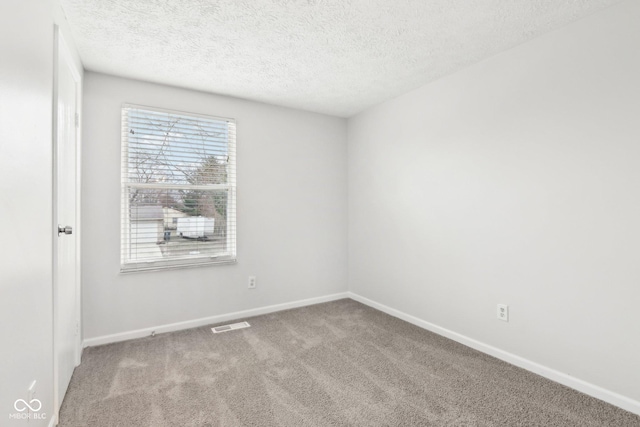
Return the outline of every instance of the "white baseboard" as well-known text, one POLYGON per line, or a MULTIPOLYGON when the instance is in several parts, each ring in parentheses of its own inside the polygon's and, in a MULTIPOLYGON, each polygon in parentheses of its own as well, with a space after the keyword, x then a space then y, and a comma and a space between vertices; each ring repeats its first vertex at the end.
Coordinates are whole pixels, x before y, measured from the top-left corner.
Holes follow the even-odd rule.
POLYGON ((484 343, 418 318, 348 291, 348 297, 397 318, 450 339, 514 365, 581 392, 636 414, 640 415, 640 402, 558 371, 484 343))
POLYGON ((295 308, 327 302, 345 298, 349 298, 349 292, 335 294, 262 307, 203 318, 151 327, 108 335, 86 339, 82 342, 84 348, 149 336, 152 332, 159 333, 163 333, 193 328, 211 324, 255 316, 295 308))

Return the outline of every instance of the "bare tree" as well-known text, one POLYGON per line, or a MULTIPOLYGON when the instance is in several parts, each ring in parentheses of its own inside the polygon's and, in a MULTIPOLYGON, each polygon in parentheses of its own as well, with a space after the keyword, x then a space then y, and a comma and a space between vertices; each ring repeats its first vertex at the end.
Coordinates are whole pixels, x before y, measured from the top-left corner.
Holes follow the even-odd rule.
POLYGON ((159 206, 177 209, 191 216, 204 216, 214 218, 218 236, 226 232, 226 224, 228 195, 226 190, 214 190, 176 189, 169 186, 163 188, 162 184, 205 185, 226 183, 228 178, 226 148, 220 141, 227 138, 223 130, 217 131, 193 121, 183 121, 179 118, 169 121, 155 119, 152 115, 146 116, 142 113, 136 116, 129 130, 128 147, 128 179, 135 183, 158 184, 157 188, 138 188, 132 186, 129 193, 129 208, 140 206, 159 206))

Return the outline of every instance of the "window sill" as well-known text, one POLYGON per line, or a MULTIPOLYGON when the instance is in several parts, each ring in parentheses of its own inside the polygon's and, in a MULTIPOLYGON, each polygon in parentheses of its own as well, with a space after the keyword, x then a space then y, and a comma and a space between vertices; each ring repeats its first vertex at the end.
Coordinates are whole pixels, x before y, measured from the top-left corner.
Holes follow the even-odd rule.
POLYGON ((120 270, 120 274, 140 273, 145 272, 151 272, 168 270, 187 269, 199 267, 207 267, 219 265, 230 265, 237 264, 237 259, 233 258, 234 259, 224 259, 205 261, 184 262, 168 264, 160 262, 151 262, 129 263, 121 266, 120 270))

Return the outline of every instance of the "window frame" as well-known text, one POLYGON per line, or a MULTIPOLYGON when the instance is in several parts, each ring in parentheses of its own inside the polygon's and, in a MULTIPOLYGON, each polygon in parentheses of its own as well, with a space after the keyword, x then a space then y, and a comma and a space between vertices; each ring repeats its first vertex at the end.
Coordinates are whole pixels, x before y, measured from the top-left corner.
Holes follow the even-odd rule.
POLYGON ((237 221, 236 214, 237 210, 236 163, 237 128, 235 119, 231 118, 180 111, 129 103, 124 103, 121 107, 121 142, 120 195, 121 199, 120 210, 120 273, 128 273, 150 271, 159 271, 171 269, 180 269, 205 266, 237 264, 237 221), (227 122, 231 130, 227 138, 228 165, 227 184, 206 184, 202 185, 186 184, 140 183, 127 180, 129 169, 129 144, 128 129, 125 131, 126 117, 129 109, 137 109, 157 113, 162 113, 227 122), (165 259, 155 259, 132 261, 126 248, 130 248, 131 232, 131 222, 130 215, 124 215, 130 208, 129 196, 131 188, 142 189, 178 189, 202 191, 209 191, 226 190, 228 195, 227 203, 226 244, 227 251, 218 255, 190 255, 165 259))

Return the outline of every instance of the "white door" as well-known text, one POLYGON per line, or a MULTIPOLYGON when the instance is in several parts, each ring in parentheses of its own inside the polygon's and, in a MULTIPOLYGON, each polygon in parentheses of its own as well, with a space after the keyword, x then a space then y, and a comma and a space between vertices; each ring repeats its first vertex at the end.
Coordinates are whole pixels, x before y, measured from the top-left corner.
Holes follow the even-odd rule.
POLYGON ((56 89, 54 105, 54 151, 55 189, 54 198, 55 220, 54 231, 57 241, 54 258, 55 277, 54 282, 54 372, 56 411, 60 408, 74 369, 79 362, 80 346, 79 311, 78 240, 77 230, 78 198, 78 116, 80 81, 80 75, 70 53, 60 33, 56 31, 57 36, 56 73, 56 89))

